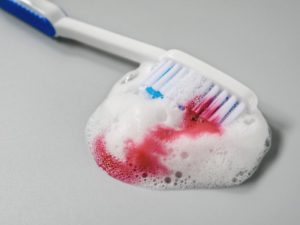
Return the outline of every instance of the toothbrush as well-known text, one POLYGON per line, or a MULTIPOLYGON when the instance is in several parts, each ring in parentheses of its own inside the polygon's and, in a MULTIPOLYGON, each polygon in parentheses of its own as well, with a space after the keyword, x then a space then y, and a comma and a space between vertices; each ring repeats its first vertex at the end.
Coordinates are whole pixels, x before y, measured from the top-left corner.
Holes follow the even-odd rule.
POLYGON ((187 102, 193 101, 192 111, 201 118, 221 124, 228 124, 232 122, 244 113, 251 113, 256 111, 258 102, 256 95, 248 88, 239 82, 229 76, 207 64, 187 54, 177 50, 173 50, 167 51, 163 49, 93 26, 68 17, 64 11, 56 5, 46 0, 0 0, 0 8, 17 17, 48 36, 55 38, 60 37, 74 40, 121 57, 142 64, 153 64, 152 70, 145 70, 142 66, 138 69, 140 73, 147 74, 147 79, 143 81, 139 87, 153 99, 165 99, 177 105, 181 110, 185 110, 187 102))

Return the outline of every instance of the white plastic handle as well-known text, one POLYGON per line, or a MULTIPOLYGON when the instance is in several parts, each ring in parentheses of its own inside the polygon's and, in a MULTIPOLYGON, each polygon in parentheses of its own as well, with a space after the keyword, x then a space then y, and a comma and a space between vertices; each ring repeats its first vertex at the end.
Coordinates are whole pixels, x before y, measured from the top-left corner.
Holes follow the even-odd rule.
POLYGON ((61 37, 71 39, 99 49, 104 51, 138 63, 142 63, 146 61, 157 61, 162 55, 166 54, 166 51, 157 47, 111 32, 68 17, 60 7, 50 1, 40 0, 0 0, 4 8, 8 11, 41 31, 50 36, 61 37))
POLYGON ((166 51, 157 47, 111 32, 76 20, 68 17, 64 17, 57 21, 54 26, 55 26, 58 36, 78 41, 80 42, 99 49, 109 53, 111 53, 138 63, 142 63, 148 61, 158 60, 162 55, 166 54, 166 51))

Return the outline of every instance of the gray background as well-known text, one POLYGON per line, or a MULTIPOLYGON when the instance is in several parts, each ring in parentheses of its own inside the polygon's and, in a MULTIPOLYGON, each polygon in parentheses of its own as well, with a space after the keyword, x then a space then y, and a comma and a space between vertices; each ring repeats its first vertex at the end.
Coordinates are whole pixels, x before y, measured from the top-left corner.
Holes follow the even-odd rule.
POLYGON ((224 1, 204 0, 130 0, 126 1, 116 0, 54 0, 72 16, 102 27, 167 49, 177 48, 192 54, 239 79, 253 89, 259 97, 261 107, 274 131, 273 148, 254 177, 244 185, 232 189, 159 192, 142 189, 123 184, 108 177, 97 167, 88 151, 83 132, 87 119, 104 98, 116 80, 135 66, 119 59, 68 41, 53 41, 1 11, 0 16, 0 154, 0 225, 29 225, 58 224, 70 225, 121 224, 131 225, 170 224, 174 225, 223 224, 300 224, 300 191, 299 100, 300 5, 298 0, 267 1, 263 0, 230 0, 224 1))

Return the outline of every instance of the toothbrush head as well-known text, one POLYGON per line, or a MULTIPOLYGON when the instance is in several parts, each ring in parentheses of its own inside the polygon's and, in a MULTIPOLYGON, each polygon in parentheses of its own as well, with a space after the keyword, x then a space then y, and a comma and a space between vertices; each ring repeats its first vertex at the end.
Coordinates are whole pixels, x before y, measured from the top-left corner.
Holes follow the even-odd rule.
POLYGON ((166 99, 172 103, 176 104, 180 110, 184 110, 188 106, 197 117, 219 124, 229 124, 246 111, 252 112, 257 109, 257 98, 251 90, 232 78, 195 58, 177 50, 171 50, 164 56, 158 62, 148 74, 146 79, 141 86, 142 90, 147 92, 151 98, 156 99, 161 98, 166 99))

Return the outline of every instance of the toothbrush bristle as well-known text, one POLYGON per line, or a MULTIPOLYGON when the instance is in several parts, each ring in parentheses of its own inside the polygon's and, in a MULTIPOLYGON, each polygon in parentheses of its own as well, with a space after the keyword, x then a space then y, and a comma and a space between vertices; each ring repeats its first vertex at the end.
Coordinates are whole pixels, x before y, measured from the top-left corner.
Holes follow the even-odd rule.
POLYGON ((174 102, 180 110, 184 110, 189 102, 193 102, 191 110, 198 116, 203 119, 221 124, 228 124, 235 120, 245 109, 245 104, 239 100, 236 96, 228 91, 223 89, 220 84, 217 84, 206 78, 205 75, 198 73, 170 59, 164 59, 155 67, 151 71, 147 77, 147 79, 142 85, 143 89, 154 99, 159 98, 163 98, 174 102))

